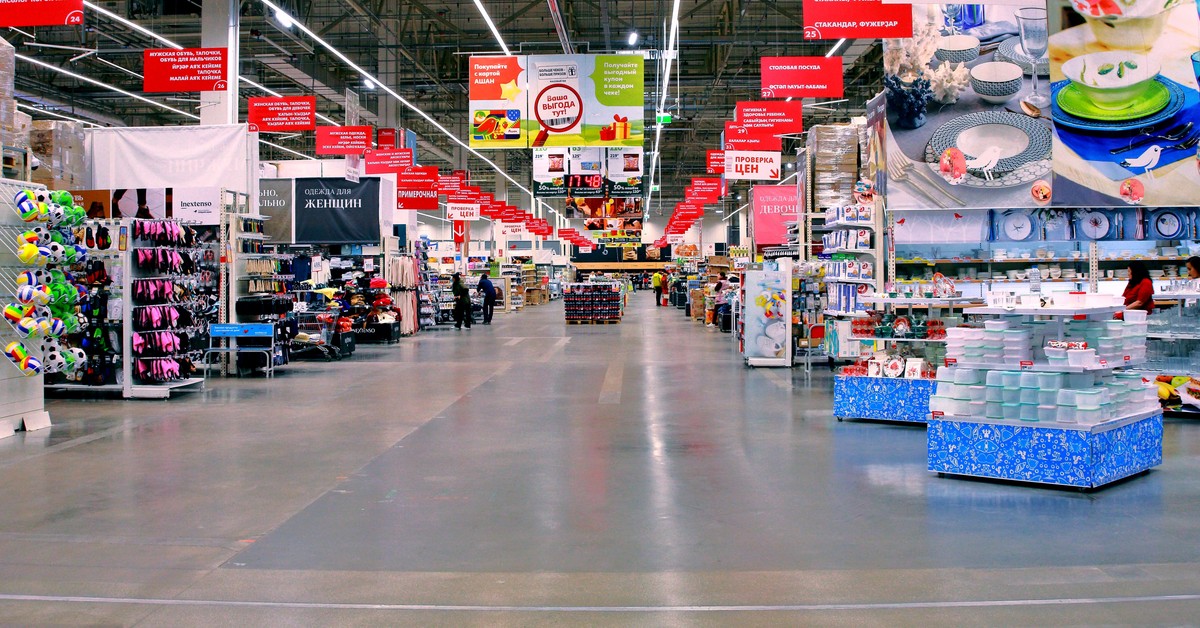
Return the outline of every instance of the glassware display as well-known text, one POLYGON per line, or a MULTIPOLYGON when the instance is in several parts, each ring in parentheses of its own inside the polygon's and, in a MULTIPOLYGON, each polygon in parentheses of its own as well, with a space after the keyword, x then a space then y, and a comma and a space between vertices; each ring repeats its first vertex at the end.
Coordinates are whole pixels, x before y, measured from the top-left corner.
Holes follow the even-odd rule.
MULTIPOLYGON (((1035 59, 1041 58, 1048 50, 1048 29, 1047 12, 1046 8, 1024 7, 1016 10, 1016 12, 1022 47, 1029 56, 1035 59)), ((1037 72, 1032 72, 1033 90, 1023 101, 1040 108, 1044 108, 1050 105, 1049 97, 1039 92, 1039 77, 1037 72)))

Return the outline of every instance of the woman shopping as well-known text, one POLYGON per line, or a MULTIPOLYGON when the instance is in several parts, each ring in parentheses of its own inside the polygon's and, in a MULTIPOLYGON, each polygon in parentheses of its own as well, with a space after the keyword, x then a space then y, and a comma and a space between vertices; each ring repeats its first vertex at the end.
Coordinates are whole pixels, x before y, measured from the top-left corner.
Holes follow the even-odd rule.
POLYGON ((1142 310, 1152 314, 1154 308, 1154 286, 1144 262, 1135 260, 1129 263, 1130 277, 1123 294, 1126 310, 1142 310))
POLYGON ((454 299, 453 317, 456 329, 461 329, 465 323, 467 329, 471 329, 472 318, 470 294, 469 290, 463 281, 459 272, 452 275, 452 282, 451 289, 454 299))

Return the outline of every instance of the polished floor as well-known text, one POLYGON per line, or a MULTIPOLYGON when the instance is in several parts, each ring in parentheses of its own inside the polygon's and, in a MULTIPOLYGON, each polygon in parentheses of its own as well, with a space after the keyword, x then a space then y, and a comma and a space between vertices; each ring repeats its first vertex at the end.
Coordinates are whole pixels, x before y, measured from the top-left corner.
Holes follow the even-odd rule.
POLYGON ((53 429, 0 440, 0 625, 244 626, 249 625, 994 625, 1200 624, 1200 422, 1167 421, 1165 463, 1151 473, 1094 493, 935 477, 925 471, 923 428, 831 419, 829 374, 745 368, 726 334, 712 332, 639 293, 621 325, 565 326, 558 302, 495 318, 496 325, 426 333, 391 346, 364 346, 346 362, 290 364, 274 379, 213 380, 207 391, 163 401, 51 400, 53 429))

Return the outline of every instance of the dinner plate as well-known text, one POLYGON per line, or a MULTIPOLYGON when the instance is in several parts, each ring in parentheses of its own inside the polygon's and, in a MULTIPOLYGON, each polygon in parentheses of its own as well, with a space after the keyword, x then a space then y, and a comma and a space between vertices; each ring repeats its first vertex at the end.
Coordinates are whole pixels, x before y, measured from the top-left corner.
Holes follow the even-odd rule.
POLYGON ((1155 239, 1176 239, 1182 237, 1186 230, 1186 220, 1182 212, 1175 210, 1163 210, 1155 213, 1150 221, 1151 229, 1155 235, 1155 239))
MULTIPOLYGON (((1052 162, 1049 158, 1028 163, 1012 171, 989 180, 982 176, 977 176, 969 172, 956 184, 960 187, 987 189, 995 189, 1015 187, 1023 185, 1027 186, 1040 179, 1044 179, 1050 174, 1052 167, 1052 162)), ((939 157, 932 154, 931 148, 927 146, 925 158, 926 164, 933 173, 940 175, 939 157)))
POLYGON ((1098 240, 1107 236, 1111 227, 1111 222, 1109 218, 1106 214, 1099 212, 1093 211, 1083 213, 1079 219, 1079 231, 1086 239, 1098 240))
POLYGON ((1067 114, 1088 120, 1111 121, 1127 121, 1146 117, 1159 112, 1169 105, 1171 100, 1170 90, 1162 83, 1150 80, 1130 105, 1120 110, 1110 110, 1097 107, 1092 100, 1074 84, 1067 85, 1057 92, 1056 101, 1059 107, 1067 114))
POLYGON ((899 357, 892 357, 884 364, 884 374, 888 377, 897 378, 902 376, 904 371, 904 360, 899 357))
POLYGON ((1169 120, 1182 110, 1185 104, 1185 96, 1182 86, 1159 75, 1155 80, 1165 86, 1170 93, 1170 101, 1163 109, 1149 116, 1132 120, 1103 121, 1080 118, 1065 112, 1057 103, 1057 92, 1068 85, 1070 81, 1060 81, 1052 84, 1051 114, 1055 123, 1071 129, 1093 132, 1121 133, 1133 131, 1141 131, 1169 120))
POLYGON ((1006 238, 1016 241, 1021 241, 1030 238, 1033 232, 1033 222, 1030 216, 1026 212, 1018 210, 1009 210, 1002 215, 1001 222, 1001 231, 1006 238))
MULTIPOLYGON (((934 154, 940 156, 949 148, 955 147, 962 151, 968 161, 983 156, 991 149, 998 149, 998 160, 991 171, 993 175, 1004 175, 1032 162, 1049 158, 1053 136, 1050 127, 1038 120, 1025 115, 1002 111, 990 110, 970 113, 951 120, 935 130, 928 145, 934 154)), ((975 175, 983 172, 969 167, 968 171, 975 175)))
MULTIPOLYGON (((1017 64, 1023 68, 1025 74, 1032 74, 1032 68, 1035 62, 1033 58, 1025 52, 1021 45, 1019 36, 1013 36, 1001 42, 994 54, 994 59, 998 61, 1004 61, 1017 64)), ((1049 63, 1048 56, 1043 56, 1036 60, 1036 70, 1040 76, 1049 76, 1049 63)))

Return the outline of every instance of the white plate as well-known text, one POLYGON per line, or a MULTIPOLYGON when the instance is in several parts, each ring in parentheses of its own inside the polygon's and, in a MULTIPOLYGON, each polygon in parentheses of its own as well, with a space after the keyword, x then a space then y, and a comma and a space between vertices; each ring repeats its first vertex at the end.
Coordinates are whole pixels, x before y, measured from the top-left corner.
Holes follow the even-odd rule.
POLYGON ((1080 219, 1080 230, 1084 236, 1090 239, 1100 239, 1106 236, 1110 228, 1110 223, 1109 218, 1105 214, 1098 212, 1086 212, 1080 219))
POLYGON ((1001 229, 1004 235, 1011 240, 1020 241, 1027 239, 1032 235, 1033 229, 1033 224, 1028 214, 1020 211, 1013 211, 1004 215, 1002 222, 1001 229))
POLYGON ((982 124, 963 131, 958 135, 957 142, 958 148, 968 155, 983 155, 989 150, 999 149, 998 158, 1012 157, 1018 155, 1028 147, 1030 138, 1027 134, 1020 129, 1006 124, 982 124))

